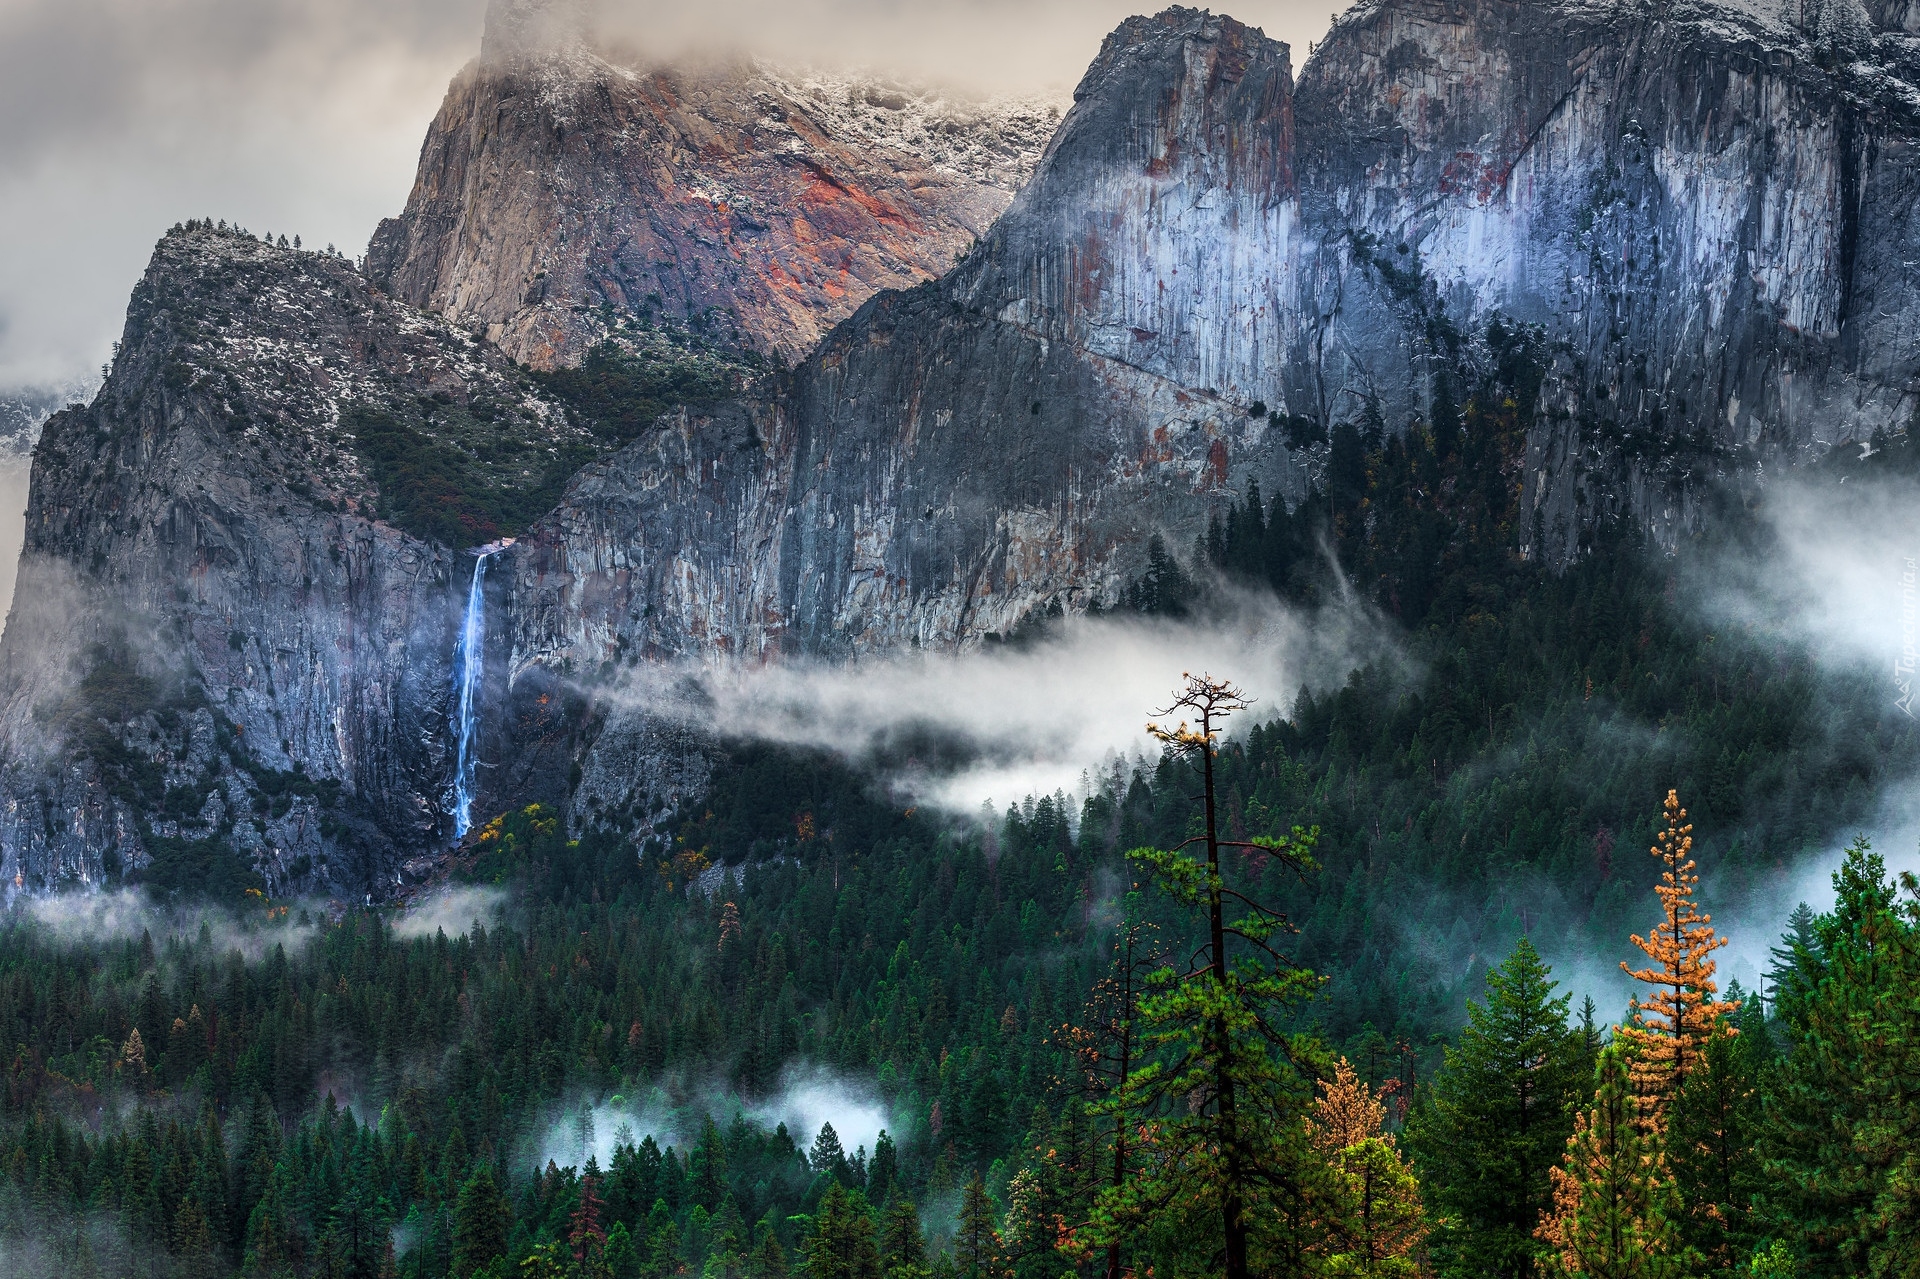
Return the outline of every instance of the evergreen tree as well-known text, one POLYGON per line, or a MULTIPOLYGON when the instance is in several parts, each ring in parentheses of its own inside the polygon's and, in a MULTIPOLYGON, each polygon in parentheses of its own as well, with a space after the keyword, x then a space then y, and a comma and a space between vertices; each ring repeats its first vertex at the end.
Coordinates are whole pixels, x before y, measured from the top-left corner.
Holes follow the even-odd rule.
POLYGON ((1360 1276, 1416 1276, 1424 1273, 1424 1246, 1427 1230, 1418 1184, 1391 1136, 1383 1132, 1386 1107, 1343 1057, 1337 1062, 1334 1078, 1322 1084, 1312 1119, 1314 1143, 1329 1163, 1330 1176, 1322 1212, 1328 1232, 1321 1251, 1334 1274, 1360 1276))
POLYGON ((747 1271, 749 1279, 787 1279, 789 1272, 786 1249, 782 1246, 769 1225, 762 1223, 754 1249, 748 1260, 747 1271))
MULTIPOLYGON (((1107 1122, 1108 1164, 1103 1182, 1109 1196, 1123 1196, 1132 1172, 1131 1134, 1138 1119, 1129 1106, 1126 1082, 1137 1066, 1141 1040, 1140 1002, 1147 989, 1147 976, 1165 962, 1155 927, 1139 918, 1139 894, 1127 894, 1125 919, 1113 940, 1108 971, 1094 987, 1078 1025, 1068 1028, 1067 1036, 1081 1074, 1082 1093, 1092 1102, 1092 1113, 1107 1122)), ((1121 1231, 1105 1231, 1105 1279, 1122 1279, 1123 1252, 1121 1231)))
POLYGON ((613 1279, 641 1279, 643 1260, 626 1222, 617 1220, 607 1233, 605 1256, 608 1271, 613 1279))
POLYGON ((1762 1184, 1754 1143, 1760 1118, 1759 1078, 1765 1063, 1766 1031, 1756 998, 1739 1013, 1740 1024, 1706 1037, 1702 1055, 1670 1103, 1665 1149, 1683 1211, 1677 1222, 1686 1244, 1705 1259, 1713 1273, 1730 1273, 1750 1255, 1758 1241, 1751 1219, 1750 1203, 1762 1184))
POLYGON ((824 1123, 808 1154, 808 1162, 816 1174, 830 1175, 841 1186, 849 1186, 853 1180, 851 1167, 837 1134, 830 1123, 824 1123))
POLYGON ((484 1269, 496 1258, 505 1254, 513 1221, 512 1206, 497 1186, 491 1166, 482 1162, 460 1189, 454 1216, 452 1273, 455 1279, 466 1279, 484 1269))
POLYGON ((813 1279, 878 1279, 881 1274, 879 1253, 876 1246, 874 1222, 863 1199, 838 1183, 827 1189, 800 1245, 808 1275, 813 1279))
POLYGON ((1811 994, 1819 975, 1819 947, 1816 915, 1805 901, 1798 903, 1789 916, 1782 944, 1769 948, 1769 967, 1765 977, 1765 997, 1776 1009, 1789 1005, 1811 994))
POLYGON ((1102 1193, 1103 1230, 1144 1222, 1177 1200, 1188 1201, 1188 1213, 1212 1216, 1226 1279, 1248 1279, 1257 1261, 1264 1268, 1290 1268, 1306 1255, 1305 1182, 1316 1164, 1306 1138, 1312 1087, 1297 1065, 1315 1052, 1305 1037, 1284 1038, 1277 1029, 1282 1017, 1318 988, 1314 973, 1285 963, 1271 940, 1288 927, 1283 918, 1226 885, 1221 850, 1233 847, 1306 870, 1318 831, 1232 842, 1220 839, 1215 773, 1218 736, 1227 717, 1248 705, 1239 689, 1224 681, 1190 675, 1174 704, 1158 714, 1190 713, 1196 723, 1149 727, 1173 756, 1198 762, 1202 792, 1201 833, 1170 850, 1135 848, 1128 857, 1152 874, 1170 902, 1205 931, 1191 969, 1158 968, 1139 1010, 1150 1060, 1129 1075, 1116 1102, 1134 1113, 1152 1116, 1153 1157, 1133 1182, 1102 1193), (1205 858, 1197 861, 1183 850, 1197 843, 1205 858), (1229 918, 1227 902, 1244 907, 1245 913, 1229 918), (1240 952, 1229 954, 1229 936, 1240 952))
POLYGON ((1510 957, 1488 974, 1485 1004, 1470 1002, 1459 1045, 1446 1049, 1443 1066, 1430 1091, 1410 1113, 1406 1135, 1427 1199, 1444 1223, 1434 1243, 1443 1273, 1521 1279, 1534 1274, 1546 1251, 1532 1233, 1552 1198, 1550 1170, 1561 1157, 1590 1074, 1582 1031, 1568 1028, 1568 995, 1555 995, 1556 984, 1529 939, 1522 937, 1510 957))
POLYGON ((711 1212, 717 1211, 727 1193, 727 1154, 723 1137, 710 1115, 703 1119, 700 1139, 689 1159, 690 1187, 693 1202, 711 1212))
POLYGON ((977 1173, 965 1185, 954 1240, 958 1273, 966 1279, 992 1279, 998 1273, 1000 1241, 995 1225, 994 1207, 981 1178, 977 1173))
POLYGON ((646 1248, 643 1273, 647 1279, 664 1279, 677 1273, 681 1266, 680 1258, 681 1232, 667 1201, 663 1198, 657 1200, 649 1211, 645 1225, 646 1248))
POLYGON ((867 1169, 867 1193, 871 1201, 877 1204, 883 1204, 889 1201, 897 1189, 899 1170, 897 1149, 894 1140, 886 1130, 882 1129, 876 1139, 875 1148, 867 1169))
POLYGON ((1818 980, 1783 984, 1778 1004, 1789 1049, 1766 1078, 1759 1146, 1763 1183, 1754 1205, 1764 1227, 1791 1244, 1809 1276, 1909 1274, 1920 1266, 1920 1161, 1912 1136, 1920 1130, 1920 943, 1914 902, 1899 902, 1882 860, 1861 838, 1850 846, 1834 879, 1836 906, 1815 921, 1814 946, 1790 939, 1794 965, 1818 980))
POLYGON ((882 1272, 886 1279, 924 1279, 927 1273, 927 1253, 916 1206, 912 1201, 902 1199, 896 1201, 888 1208, 881 1224, 880 1245, 882 1272))
POLYGON ((1659 1130, 1644 1123, 1639 1113, 1641 1103, 1627 1064, 1628 1047, 1618 1041, 1603 1051, 1596 1073, 1596 1090, 1591 1108, 1577 1116, 1562 1164, 1553 1168, 1554 1201, 1537 1234, 1552 1249, 1549 1264, 1554 1274, 1591 1276, 1595 1279, 1678 1279, 1689 1271, 1674 1219, 1678 1204, 1661 1152, 1659 1130))
POLYGON ((603 1225, 604 1205, 598 1194, 598 1179, 591 1174, 581 1179, 578 1203, 569 1220, 567 1240, 573 1261, 573 1270, 583 1279, 599 1279, 608 1270, 607 1251, 607 1234, 603 1225))

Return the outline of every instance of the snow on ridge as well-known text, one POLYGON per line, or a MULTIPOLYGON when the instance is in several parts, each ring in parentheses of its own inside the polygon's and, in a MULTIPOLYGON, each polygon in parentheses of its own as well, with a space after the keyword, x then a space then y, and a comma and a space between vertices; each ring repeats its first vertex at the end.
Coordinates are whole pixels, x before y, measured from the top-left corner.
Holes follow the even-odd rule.
POLYGON ((352 505, 371 484, 343 418, 351 405, 397 409, 428 385, 455 386, 468 398, 484 396, 520 417, 535 442, 550 447, 580 434, 564 413, 534 390, 507 359, 444 318, 369 291, 351 261, 324 253, 277 248, 243 233, 193 231, 165 236, 151 268, 206 290, 185 313, 189 322, 171 338, 168 357, 178 369, 177 380, 234 418, 237 438, 260 444, 269 439, 324 467, 310 475, 315 487, 352 505), (380 334, 381 358, 358 349, 368 330, 380 334), (224 274, 231 263, 266 273, 234 277, 224 274), (232 312, 209 310, 215 300, 226 300, 232 312))
POLYGON ((754 69, 772 88, 806 108, 829 133, 841 137, 860 137, 925 159, 934 170, 1013 194, 1034 170, 1072 99, 1065 93, 1039 93, 976 98, 882 76, 830 70, 785 67, 756 58, 754 69))

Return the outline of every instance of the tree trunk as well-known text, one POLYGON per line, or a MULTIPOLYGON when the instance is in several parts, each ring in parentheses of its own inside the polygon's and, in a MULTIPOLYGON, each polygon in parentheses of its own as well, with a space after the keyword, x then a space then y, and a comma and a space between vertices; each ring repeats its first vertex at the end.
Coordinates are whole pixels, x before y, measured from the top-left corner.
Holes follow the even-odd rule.
MULTIPOLYGON (((1237 1131, 1236 1099, 1232 1073, 1232 1045, 1225 1015, 1215 1018, 1217 1108, 1225 1170, 1222 1205, 1226 1279, 1248 1279, 1250 1275, 1242 1193, 1245 1177, 1237 1131)), ((1227 962, 1224 939, 1224 917, 1217 824, 1210 714, 1201 713, 1206 852, 1210 877, 1209 890, 1210 937, 1213 978, 1223 989, 1227 983, 1227 962)))

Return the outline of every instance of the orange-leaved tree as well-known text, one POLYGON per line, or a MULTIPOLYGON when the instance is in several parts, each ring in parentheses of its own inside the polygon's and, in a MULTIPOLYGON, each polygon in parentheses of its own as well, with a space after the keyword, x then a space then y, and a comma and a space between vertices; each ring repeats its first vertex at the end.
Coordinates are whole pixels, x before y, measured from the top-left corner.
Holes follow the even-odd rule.
POLYGON ((1664 807, 1665 825, 1650 853, 1664 862, 1661 882, 1655 890, 1662 904, 1662 918, 1645 938, 1635 935, 1630 939, 1653 963, 1641 970, 1621 965, 1632 977, 1655 987, 1648 999, 1633 1001, 1630 1022, 1617 1033, 1630 1055, 1630 1069, 1641 1126, 1651 1132, 1663 1124, 1666 1103, 1703 1058, 1706 1043, 1715 1033, 1733 1033, 1719 1022, 1739 1005, 1718 999, 1712 952, 1728 943, 1711 928, 1711 916, 1700 912, 1694 899, 1699 880, 1692 857, 1692 828, 1674 790, 1669 791, 1664 807))
POLYGON ((1345 1057, 1338 1059, 1333 1079, 1320 1083, 1320 1096, 1309 1119, 1313 1144, 1327 1161, 1330 1176, 1323 1192, 1324 1241, 1320 1255, 1331 1274, 1379 1279, 1410 1279, 1424 1272, 1424 1252, 1428 1229, 1417 1180, 1392 1136, 1382 1131, 1387 1111, 1379 1093, 1360 1080, 1345 1057))

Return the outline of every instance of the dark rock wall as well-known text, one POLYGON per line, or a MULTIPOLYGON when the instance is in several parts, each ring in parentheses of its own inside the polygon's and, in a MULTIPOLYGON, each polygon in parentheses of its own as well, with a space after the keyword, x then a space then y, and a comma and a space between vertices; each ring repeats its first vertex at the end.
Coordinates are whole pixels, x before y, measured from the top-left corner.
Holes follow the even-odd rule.
POLYGON ((407 858, 442 838, 451 645, 472 559, 407 535, 373 516, 377 496, 343 415, 349 408, 488 398, 526 412, 529 434, 561 429, 508 360, 439 320, 378 297, 344 259, 279 250, 238 235, 196 230, 165 237, 136 292, 113 371, 92 404, 53 415, 37 446, 19 588, 0 649, 0 871, 15 888, 99 881, 107 869, 178 875, 197 865, 249 868, 272 888, 381 893, 407 858))

